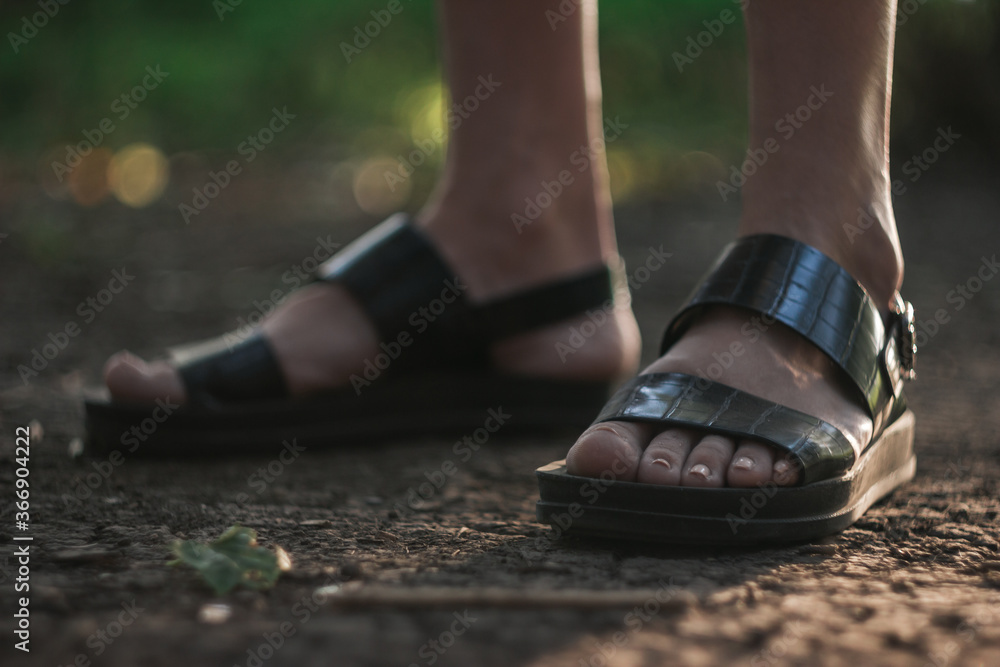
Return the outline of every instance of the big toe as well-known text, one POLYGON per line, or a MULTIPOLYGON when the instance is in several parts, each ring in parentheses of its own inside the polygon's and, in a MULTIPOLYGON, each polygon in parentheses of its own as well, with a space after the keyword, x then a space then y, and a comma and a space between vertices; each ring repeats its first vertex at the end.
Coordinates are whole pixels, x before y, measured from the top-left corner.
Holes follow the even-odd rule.
POLYGON ((626 422, 604 422, 590 427, 580 437, 567 454, 566 460, 567 470, 570 474, 588 477, 606 478, 610 474, 615 480, 634 481, 642 454, 651 434, 649 425, 626 422))
POLYGON ((160 361, 149 363, 126 351, 122 351, 109 358, 104 367, 103 375, 105 383, 115 401, 130 402, 152 402, 158 399, 169 399, 178 403, 183 402, 185 395, 183 384, 177 371, 166 362, 160 361))

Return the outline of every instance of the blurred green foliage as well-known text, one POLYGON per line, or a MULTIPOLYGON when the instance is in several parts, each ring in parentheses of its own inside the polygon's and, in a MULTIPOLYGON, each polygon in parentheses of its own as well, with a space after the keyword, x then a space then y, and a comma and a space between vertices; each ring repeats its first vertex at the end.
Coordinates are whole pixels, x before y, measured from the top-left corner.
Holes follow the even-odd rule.
MULTIPOLYGON (((300 118, 288 131, 298 144, 342 146, 345 152, 395 151, 407 148, 406 119, 399 114, 401 97, 441 80, 433 2, 403 0, 404 10, 349 64, 339 46, 352 40, 355 28, 371 20, 370 11, 385 8, 383 0, 295 0, 281 4, 244 0, 219 17, 220 0, 177 0, 155 4, 121 0, 71 0, 14 54, 9 35, 21 31, 24 17, 40 11, 36 1, 17 0, 0 6, 5 42, 0 49, 0 139, 5 155, 31 161, 47 149, 76 141, 109 113, 111 103, 142 80, 146 66, 159 66, 170 75, 107 140, 112 149, 136 140, 153 143, 167 152, 232 148, 269 119, 272 107, 286 107, 300 118)), ((745 136, 746 81, 743 31, 738 23, 729 27, 680 73, 672 57, 725 9, 739 9, 734 0, 607 0, 601 4, 601 52, 606 115, 619 116, 633 128, 622 144, 655 152, 709 151, 728 164, 741 155, 745 136)), ((897 52, 894 139, 918 149, 939 124, 981 133, 981 144, 994 150, 1000 143, 995 121, 1000 109, 999 3, 992 0, 902 0, 897 52)))

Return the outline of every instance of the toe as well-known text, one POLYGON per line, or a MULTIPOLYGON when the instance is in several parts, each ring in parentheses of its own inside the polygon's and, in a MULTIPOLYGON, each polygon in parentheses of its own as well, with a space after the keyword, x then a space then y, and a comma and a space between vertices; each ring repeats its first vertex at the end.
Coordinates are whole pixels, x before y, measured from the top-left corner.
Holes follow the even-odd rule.
POLYGON ((590 477, 605 477, 610 473, 615 479, 629 481, 635 480, 642 452, 651 435, 649 426, 643 424, 624 422, 604 422, 590 427, 580 437, 567 454, 567 471, 571 474, 590 477))
POLYGON ((183 384, 177 371, 165 362, 157 362, 149 363, 127 352, 123 351, 114 355, 106 362, 103 373, 105 382, 115 400, 126 402, 152 402, 158 398, 169 399, 178 403, 183 402, 185 394, 183 384))
POLYGON ((684 464, 692 448, 699 438, 694 431, 682 429, 670 429, 655 436, 649 444, 644 453, 640 462, 637 477, 637 482, 667 485, 679 485, 684 464))
POLYGON ((751 487, 768 481, 772 478, 774 463, 774 448, 761 443, 749 441, 742 441, 737 448, 729 465, 726 477, 728 485, 732 487, 751 487))
POLYGON ((772 478, 775 484, 779 486, 793 486, 799 483, 800 475, 800 471, 798 463, 789 455, 777 457, 773 465, 773 474, 772 478))
POLYGON ((681 477, 681 486, 704 487, 721 487, 725 485, 726 479, 726 474, 735 450, 735 443, 733 439, 712 434, 703 437, 691 451, 685 463, 681 477))

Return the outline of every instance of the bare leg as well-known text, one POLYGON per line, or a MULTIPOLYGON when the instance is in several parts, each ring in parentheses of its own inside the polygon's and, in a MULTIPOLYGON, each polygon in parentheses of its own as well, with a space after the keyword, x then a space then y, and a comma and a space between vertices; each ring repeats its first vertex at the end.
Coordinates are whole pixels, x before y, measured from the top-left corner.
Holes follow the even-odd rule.
MULTIPOLYGON (((798 0, 753 0, 747 10, 750 75, 750 143, 756 148, 773 136, 781 146, 744 185, 740 234, 773 233, 789 236, 819 248, 859 279, 883 308, 902 281, 902 260, 889 195, 887 132, 895 0, 847 0, 826 3, 798 0), (810 120, 777 128, 776 124, 811 99, 814 109, 810 120), (843 225, 857 223, 860 208, 877 220, 860 237, 850 238, 843 225)), ((772 479, 779 484, 794 484, 797 473, 767 445, 677 428, 658 433, 650 426, 615 422, 593 427, 583 434, 567 456, 570 472, 597 477, 617 460, 630 464, 625 477, 642 482, 694 486, 751 486, 772 479)), ((722 375, 719 381, 825 419, 860 444, 869 442, 873 425, 840 372, 818 349, 793 332, 776 323, 722 375)), ((702 318, 666 355, 649 367, 648 372, 684 372, 702 376, 713 361, 711 354, 745 338, 739 332, 749 316, 733 309, 718 307, 702 318)))
MULTIPOLYGON (((444 174, 430 203, 417 217, 440 251, 469 286, 469 296, 477 301, 598 265, 616 255, 604 158, 602 150, 540 216, 518 233, 511 215, 525 211, 525 198, 533 198, 569 164, 573 152, 602 138, 596 39, 596 6, 589 0, 554 32, 550 29, 544 11, 555 8, 558 0, 520 0, 498 3, 481 0, 441 0, 446 76, 455 101, 474 94, 482 76, 496 87, 451 135, 444 174)), ((376 332, 358 306, 341 288, 323 285, 300 290, 261 326, 275 349, 292 392, 299 394, 345 384, 352 373, 362 371, 364 360, 378 353, 376 332)), ((610 325, 602 326, 586 347, 562 363, 554 344, 566 338, 572 321, 503 341, 493 349, 497 366, 510 372, 553 377, 608 378, 634 370, 639 346, 637 326, 627 306, 621 307, 610 325)), ((183 396, 183 388, 174 369, 164 362, 146 363, 126 353, 118 353, 105 366, 105 379, 115 398, 137 400, 183 396)))

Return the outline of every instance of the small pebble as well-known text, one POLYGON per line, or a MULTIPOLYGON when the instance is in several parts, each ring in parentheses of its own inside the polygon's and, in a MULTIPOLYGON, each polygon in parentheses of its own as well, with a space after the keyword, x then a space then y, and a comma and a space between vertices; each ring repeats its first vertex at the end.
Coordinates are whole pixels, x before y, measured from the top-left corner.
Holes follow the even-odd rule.
POLYGON ((215 603, 208 603, 201 606, 197 614, 197 618, 200 622, 210 624, 220 624, 225 622, 231 617, 232 611, 231 607, 227 604, 215 603))
POLYGON ((28 426, 29 430, 31 444, 40 444, 44 436, 44 429, 41 423, 36 419, 30 421, 28 426))
POLYGON ((83 454, 84 450, 82 438, 76 437, 71 439, 68 445, 67 451, 70 458, 77 458, 83 454))
POLYGON ((277 561, 277 566, 280 571, 286 572, 292 569, 292 562, 289 555, 282 547, 278 546, 275 550, 277 561))

